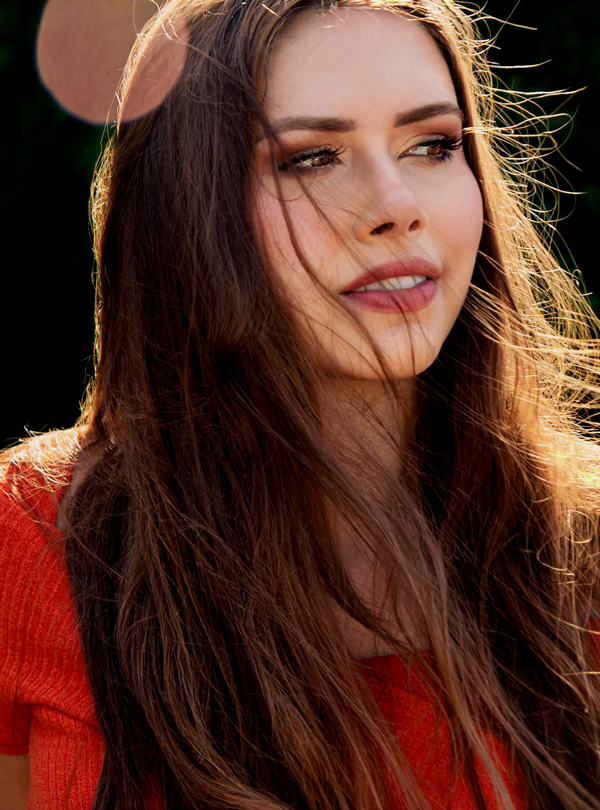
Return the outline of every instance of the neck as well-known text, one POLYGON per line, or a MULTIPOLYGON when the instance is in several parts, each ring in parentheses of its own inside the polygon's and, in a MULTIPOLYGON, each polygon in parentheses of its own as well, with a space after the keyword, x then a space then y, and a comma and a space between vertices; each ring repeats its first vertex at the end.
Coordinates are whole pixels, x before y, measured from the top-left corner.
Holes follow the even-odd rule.
MULTIPOLYGON (((396 475, 399 471, 401 451, 406 428, 414 409, 415 380, 411 379, 397 381, 394 392, 380 380, 329 380, 322 399, 326 438, 349 458, 371 459, 378 466, 382 466, 390 473, 396 475)), ((361 474, 365 471, 361 463, 361 474)))
MULTIPOLYGON (((404 436, 413 412, 415 387, 413 379, 399 382, 394 392, 378 381, 331 381, 323 401, 325 436, 340 453, 342 462, 359 490, 379 500, 386 491, 393 492, 393 479, 399 480, 404 436)), ((397 635, 394 613, 387 601, 386 592, 387 574, 373 549, 362 542, 340 512, 332 512, 332 523, 337 539, 340 559, 360 598, 387 622, 392 635, 397 635)), ((380 655, 392 652, 375 634, 340 610, 336 610, 341 632, 352 656, 358 658, 380 655)), ((417 646, 424 644, 412 619, 413 609, 407 604, 398 606, 404 620, 406 634, 398 639, 417 646)))

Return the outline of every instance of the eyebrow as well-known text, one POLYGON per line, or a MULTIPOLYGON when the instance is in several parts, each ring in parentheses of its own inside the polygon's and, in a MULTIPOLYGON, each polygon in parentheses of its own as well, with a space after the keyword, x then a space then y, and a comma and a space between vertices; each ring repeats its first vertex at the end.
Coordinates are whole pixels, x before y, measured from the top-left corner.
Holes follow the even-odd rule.
MULTIPOLYGON (((357 130, 356 122, 351 119, 328 117, 303 116, 285 118, 273 125, 272 130, 274 134, 278 135, 285 132, 304 130, 323 132, 332 132, 347 133, 357 130)), ((453 115, 459 118, 462 124, 464 120, 464 115, 461 109, 456 104, 449 102, 440 102, 421 106, 399 114, 394 121, 393 128, 399 128, 410 125, 442 115, 453 115)), ((265 139, 267 135, 261 134, 258 139, 259 141, 265 139)))

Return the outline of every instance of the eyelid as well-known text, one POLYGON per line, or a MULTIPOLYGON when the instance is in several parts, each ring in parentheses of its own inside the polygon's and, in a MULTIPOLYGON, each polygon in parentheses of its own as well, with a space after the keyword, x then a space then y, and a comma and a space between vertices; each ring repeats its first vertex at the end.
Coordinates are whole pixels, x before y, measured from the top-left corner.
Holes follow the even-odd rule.
MULTIPOLYGON (((334 158, 338 158, 346 152, 348 145, 343 143, 335 146, 331 143, 319 143, 311 145, 293 145, 293 138, 291 143, 285 145, 278 143, 272 153, 267 140, 257 145, 258 151, 263 153, 263 158, 271 167, 271 155, 280 171, 287 170, 294 159, 317 155, 321 152, 329 152, 334 158), (282 168, 283 163, 289 164, 282 168)), ((416 147, 423 146, 441 141, 446 141, 458 143, 457 150, 461 147, 465 132, 463 127, 448 127, 445 132, 431 132, 411 137, 396 153, 397 159, 405 155, 410 156, 410 150, 416 147)), ((308 168, 297 167, 299 172, 324 171, 328 166, 308 168)), ((333 167, 337 161, 333 160, 329 166, 333 167)))
POLYGON ((410 157, 413 150, 422 147, 432 146, 438 144, 444 144, 448 152, 454 152, 461 149, 463 141, 463 135, 462 130, 454 135, 442 135, 438 134, 431 136, 425 136, 410 145, 403 148, 398 155, 398 159, 404 156, 410 157))
POLYGON ((346 147, 341 143, 337 148, 330 144, 320 144, 322 145, 312 146, 295 150, 286 151, 285 155, 278 158, 278 166, 280 171, 286 170, 294 166, 294 161, 296 161, 295 167, 298 171, 305 172, 316 170, 324 170, 329 166, 315 167, 301 167, 299 164, 304 160, 324 154, 330 155, 333 159, 330 165, 334 165, 339 162, 339 157, 346 151, 346 147))
POLYGON ((419 136, 415 136, 407 141, 402 148, 402 151, 418 145, 444 140, 461 140, 463 137, 463 129, 456 130, 458 131, 443 133, 439 132, 433 133, 427 133, 419 136))
POLYGON ((432 143, 433 141, 454 140, 462 140, 464 133, 462 127, 458 129, 448 130, 445 132, 427 132, 422 135, 416 135, 405 142, 405 143, 401 150, 409 149, 413 146, 417 146, 422 143, 432 143))
POLYGON ((346 147, 342 144, 334 145, 333 143, 329 142, 314 143, 310 145, 297 145, 293 144, 283 146, 275 151, 279 160, 280 159, 289 158, 301 154, 308 154, 317 152, 321 150, 329 150, 337 152, 346 147))

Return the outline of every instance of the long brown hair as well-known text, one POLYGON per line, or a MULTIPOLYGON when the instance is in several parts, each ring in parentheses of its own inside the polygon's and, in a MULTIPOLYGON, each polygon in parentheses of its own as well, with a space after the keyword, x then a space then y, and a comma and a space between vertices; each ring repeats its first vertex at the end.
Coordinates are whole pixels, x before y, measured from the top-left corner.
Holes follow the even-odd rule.
POLYGON ((476 271, 466 304, 437 361, 418 378, 414 423, 403 442, 401 479, 383 478, 377 497, 360 490, 331 445, 323 439, 318 380, 293 319, 269 279, 248 206, 255 128, 264 125, 260 92, 272 47, 302 11, 322 8, 320 0, 188 0, 167 4, 162 14, 183 19, 188 53, 182 73, 164 101, 145 117, 120 124, 98 173, 94 211, 98 273, 98 351, 96 376, 82 424, 85 472, 65 512, 66 556, 89 678, 106 752, 94 810, 137 810, 155 786, 169 807, 339 810, 384 808, 394 783, 411 809, 428 806, 345 647, 335 617, 340 609, 374 632, 408 663, 417 660, 439 687, 440 707, 451 724, 455 752, 478 790, 474 759, 482 761, 506 810, 513 806, 482 728, 493 729, 524 772, 532 810, 600 810, 600 688, 588 625, 595 614, 600 477, 595 446, 581 425, 581 409, 593 403, 598 351, 588 332, 591 315, 570 276, 558 268, 531 220, 532 199, 513 169, 517 138, 498 122, 497 98, 473 20, 451 0, 413 0, 370 4, 414 15, 431 34, 447 60, 466 119, 465 149, 483 193, 486 221, 476 271), (331 514, 340 514, 387 571, 389 594, 411 590, 429 640, 430 656, 409 647, 398 611, 395 633, 355 591, 338 558, 331 514))

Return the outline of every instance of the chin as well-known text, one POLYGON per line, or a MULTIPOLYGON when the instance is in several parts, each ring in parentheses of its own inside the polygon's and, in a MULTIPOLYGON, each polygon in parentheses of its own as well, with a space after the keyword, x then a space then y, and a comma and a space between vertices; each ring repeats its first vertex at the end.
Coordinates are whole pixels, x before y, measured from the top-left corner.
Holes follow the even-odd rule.
MULTIPOLYGON (((402 346, 402 351, 393 351, 382 347, 382 354, 385 359, 389 376, 395 379, 402 379, 414 377, 424 372, 437 360, 444 341, 427 342, 423 337, 419 340, 414 341, 413 347, 402 346)), ((371 369, 371 374, 376 378, 375 370, 371 369)))
POLYGON ((414 353, 414 356, 408 355, 400 357, 396 355, 383 354, 386 363, 385 376, 374 357, 371 363, 365 356, 358 362, 348 364, 344 363, 338 366, 337 373, 348 379, 368 381, 380 381, 386 377, 397 380, 413 378, 427 370, 435 362, 441 348, 436 351, 429 350, 414 353))
POLYGON ((316 346, 315 358, 319 366, 330 375, 356 381, 380 381, 385 378, 398 380, 412 378, 426 371, 437 360, 450 328, 433 328, 428 324, 415 329, 414 324, 409 333, 404 329, 400 332, 396 329, 388 330, 373 334, 373 340, 385 365, 385 376, 378 360, 373 352, 372 345, 364 339, 359 341, 353 340, 354 335, 347 333, 325 349, 322 341, 316 346))

